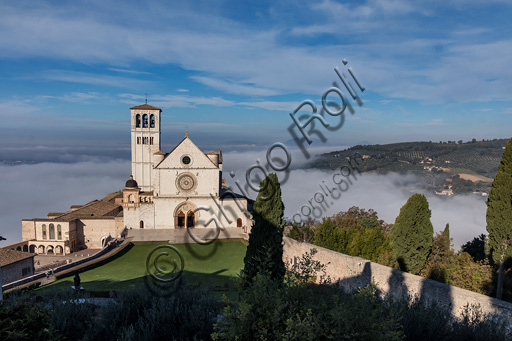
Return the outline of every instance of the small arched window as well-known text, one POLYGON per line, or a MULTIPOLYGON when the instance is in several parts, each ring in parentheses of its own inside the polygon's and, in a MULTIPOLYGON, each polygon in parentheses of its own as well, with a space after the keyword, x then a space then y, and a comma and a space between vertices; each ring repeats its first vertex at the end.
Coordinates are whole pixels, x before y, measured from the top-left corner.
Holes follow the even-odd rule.
POLYGON ((57 226, 57 238, 58 240, 62 240, 62 233, 61 226, 59 223, 57 226))
POLYGON ((49 239, 53 240, 54 238, 55 240, 55 229, 54 224, 50 224, 49 227, 49 239))
POLYGON ((42 236, 43 240, 46 240, 47 238, 47 231, 46 226, 44 223, 42 226, 42 236))
POLYGON ((140 114, 137 114, 136 117, 136 128, 140 128, 141 123, 141 119, 140 114))
POLYGON ((130 194, 128 200, 129 203, 134 203, 134 195, 132 194, 130 194))
POLYGON ((144 228, 144 224, 143 220, 140 220, 140 228, 143 229, 144 228))
POLYGON ((242 227, 242 220, 243 219, 239 218, 237 220, 237 227, 242 227))
POLYGON ((148 128, 148 115, 146 114, 144 114, 142 120, 143 128, 148 128))
POLYGON ((155 116, 152 114, 150 117, 150 128, 154 128, 155 126, 155 116))

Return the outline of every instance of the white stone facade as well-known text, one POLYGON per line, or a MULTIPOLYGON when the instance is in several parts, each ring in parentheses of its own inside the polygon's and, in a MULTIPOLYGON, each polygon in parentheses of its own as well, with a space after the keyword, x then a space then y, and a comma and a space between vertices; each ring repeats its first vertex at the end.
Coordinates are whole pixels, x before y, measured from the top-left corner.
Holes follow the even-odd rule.
POLYGON ((83 248, 97 249, 104 247, 111 238, 121 237, 127 229, 180 229, 189 227, 202 228, 239 228, 240 232, 249 233, 252 225, 252 217, 247 199, 224 188, 222 180, 222 151, 204 154, 187 135, 170 153, 165 153, 160 150, 161 121, 161 109, 146 104, 131 108, 131 166, 133 176, 122 191, 109 194, 101 200, 94 200, 84 205, 72 205, 68 212, 50 212, 47 218, 26 219, 22 220, 23 245, 18 248, 40 254, 67 254, 83 248))
POLYGON ((132 136, 131 142, 132 152, 132 171, 137 187, 127 185, 123 191, 123 211, 125 227, 129 229, 174 229, 190 227, 203 228, 228 227, 237 227, 249 232, 252 225, 252 216, 249 212, 247 198, 226 191, 222 184, 222 151, 205 154, 199 149, 186 134, 185 138, 169 153, 160 152, 160 126, 161 110, 146 104, 131 108, 132 136), (149 121, 146 125, 143 117, 148 117, 149 121))

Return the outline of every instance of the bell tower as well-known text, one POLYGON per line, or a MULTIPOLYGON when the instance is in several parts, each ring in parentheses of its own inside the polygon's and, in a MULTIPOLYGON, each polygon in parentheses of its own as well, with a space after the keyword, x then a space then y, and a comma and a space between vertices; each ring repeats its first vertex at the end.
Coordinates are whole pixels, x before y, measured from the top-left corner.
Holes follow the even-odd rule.
POLYGON ((160 151, 161 145, 160 139, 161 133, 161 109, 157 108, 146 103, 141 105, 130 108, 131 112, 131 150, 132 172, 134 178, 138 184, 142 191, 149 191, 153 190, 151 177, 152 169, 152 161, 153 153, 160 151))

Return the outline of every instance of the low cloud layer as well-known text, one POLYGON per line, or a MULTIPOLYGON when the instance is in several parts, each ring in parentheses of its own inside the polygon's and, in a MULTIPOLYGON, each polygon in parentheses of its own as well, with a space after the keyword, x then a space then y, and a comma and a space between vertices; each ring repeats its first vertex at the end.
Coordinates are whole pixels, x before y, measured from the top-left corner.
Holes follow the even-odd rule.
MULTIPOLYGON (((288 174, 284 172, 277 172, 282 184, 283 199, 285 206, 285 216, 294 220, 306 219, 306 215, 319 219, 348 209, 353 206, 367 209, 373 209, 378 213, 379 217, 389 223, 394 223, 402 207, 413 193, 422 193, 426 195, 432 214, 431 220, 436 232, 443 230, 447 222, 450 224, 450 230, 456 251, 464 243, 472 239, 482 233, 486 233, 486 205, 483 199, 475 195, 464 195, 452 197, 441 197, 423 190, 416 185, 416 181, 414 175, 402 175, 395 173, 384 175, 366 173, 346 176, 340 175, 339 170, 327 171, 311 169, 295 169, 303 166, 307 161, 296 147, 289 152, 293 159, 288 174), (339 187, 335 182, 340 183, 344 181, 339 187)), ((255 199, 257 194, 248 187, 245 178, 245 173, 259 159, 261 164, 267 165, 265 152, 247 152, 245 153, 229 153, 225 155, 226 174, 224 174, 228 184, 233 190, 240 192, 235 180, 251 198, 255 199), (235 177, 231 178, 228 173, 231 169, 235 173, 235 177)), ((310 150, 312 156, 334 148, 326 147, 310 150)), ((249 178, 254 180, 264 172, 255 169, 249 178)), ((284 153, 279 154, 277 149, 275 155, 284 157, 284 153)), ((268 172, 274 171, 267 167, 268 172)), ((344 168, 344 175, 348 174, 344 168)))
POLYGON ((43 163, 31 165, 9 166, 0 166, 0 187, 2 191, 0 198, 0 203, 2 219, 0 223, 0 235, 8 240, 0 242, 0 246, 16 242, 21 240, 21 219, 40 218, 45 218, 48 212, 63 212, 69 210, 69 206, 75 204, 84 204, 95 199, 100 199, 110 192, 122 189, 130 174, 130 162, 123 160, 113 160, 109 162, 80 162, 71 164, 53 163, 43 163))
MULTIPOLYGON (((0 178, 2 219, 0 223, 0 235, 6 238, 0 245, 5 245, 21 240, 21 219, 46 217, 48 212, 65 211, 73 204, 84 204, 92 200, 101 198, 110 192, 122 189, 130 173, 130 161, 118 159, 106 162, 95 160, 73 163, 44 163, 16 166, 0 166, 2 177, 0 178)), ((299 216, 312 215, 316 218, 328 216, 355 206, 377 211, 380 218, 389 223, 393 223, 401 208, 412 194, 421 191, 415 184, 415 177, 396 174, 381 175, 364 173, 360 175, 344 177, 340 175, 333 177, 339 171, 323 171, 311 169, 300 169, 307 161, 298 149, 290 148, 291 164, 287 175, 283 172, 278 172, 282 185, 286 216, 298 220, 299 216), (343 191, 333 190, 341 180, 345 182, 340 187, 343 191)), ((450 198, 442 198, 433 194, 426 193, 432 213, 432 222, 436 232, 444 229, 446 223, 450 224, 451 233, 456 250, 462 244, 480 234, 485 232, 485 220, 486 206, 484 200, 475 196, 457 196, 450 198)), ((241 192, 235 182, 253 199, 258 195, 246 185, 245 172, 259 160, 261 165, 267 166, 266 151, 255 151, 224 153, 224 176, 228 185, 237 192, 241 192), (229 176, 232 170, 236 176, 229 176)), ((264 176, 262 171, 255 169, 250 175, 256 185, 256 178, 264 176)), ((285 158, 285 154, 278 147, 272 154, 273 158, 278 157, 285 158)), ((309 150, 313 156, 327 150, 320 148, 309 150)), ((276 165, 283 165, 276 160, 276 165)), ((266 167, 269 172, 274 170, 266 167)))

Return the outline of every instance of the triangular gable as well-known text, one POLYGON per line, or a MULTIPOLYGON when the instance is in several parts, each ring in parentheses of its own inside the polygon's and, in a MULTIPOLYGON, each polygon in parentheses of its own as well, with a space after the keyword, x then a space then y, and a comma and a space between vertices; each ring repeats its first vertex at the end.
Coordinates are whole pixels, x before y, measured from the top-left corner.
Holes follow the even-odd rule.
POLYGON ((216 169, 218 168, 209 157, 204 154, 195 144, 190 138, 186 137, 170 152, 166 156, 155 168, 163 169, 164 168, 189 168, 181 164, 181 159, 183 155, 188 155, 192 158, 192 163, 190 164, 190 168, 199 168, 216 169))

